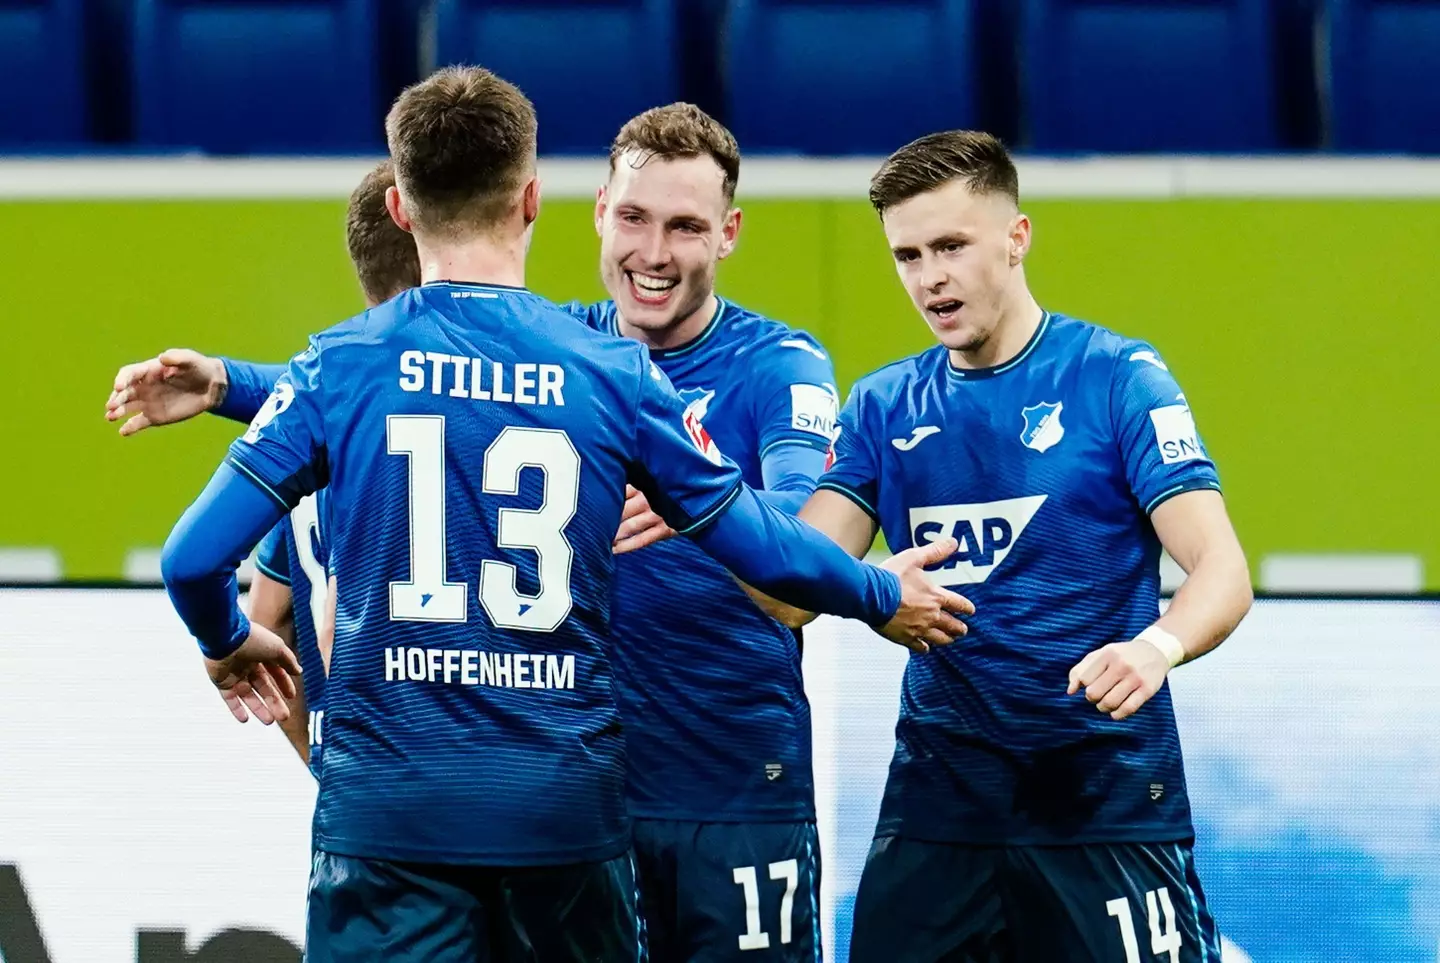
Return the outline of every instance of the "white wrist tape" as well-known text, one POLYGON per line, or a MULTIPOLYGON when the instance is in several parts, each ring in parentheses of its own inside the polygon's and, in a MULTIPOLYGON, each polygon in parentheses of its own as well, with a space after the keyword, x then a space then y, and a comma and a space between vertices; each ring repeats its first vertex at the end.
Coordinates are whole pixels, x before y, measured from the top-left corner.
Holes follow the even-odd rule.
POLYGON ((1164 655, 1172 668, 1183 662, 1186 656, 1185 648, 1176 636, 1156 625, 1152 625, 1138 634, 1137 638, 1150 642, 1164 655))

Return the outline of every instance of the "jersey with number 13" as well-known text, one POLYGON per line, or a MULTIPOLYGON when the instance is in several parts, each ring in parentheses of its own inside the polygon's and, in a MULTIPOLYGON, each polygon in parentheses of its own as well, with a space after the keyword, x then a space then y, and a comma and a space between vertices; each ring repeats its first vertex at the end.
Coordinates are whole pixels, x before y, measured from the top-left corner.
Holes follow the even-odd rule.
POLYGON ((327 690, 325 753, 315 824, 315 846, 329 852, 388 860, 523 865, 610 859, 627 849, 623 749, 607 655, 613 559, 610 549, 629 479, 680 529, 704 525, 737 495, 741 478, 697 424, 687 428, 684 404, 641 346, 589 330, 549 302, 523 289, 434 282, 313 337, 231 452, 231 462, 289 508, 304 493, 329 484, 332 571, 337 581, 336 633, 327 690))

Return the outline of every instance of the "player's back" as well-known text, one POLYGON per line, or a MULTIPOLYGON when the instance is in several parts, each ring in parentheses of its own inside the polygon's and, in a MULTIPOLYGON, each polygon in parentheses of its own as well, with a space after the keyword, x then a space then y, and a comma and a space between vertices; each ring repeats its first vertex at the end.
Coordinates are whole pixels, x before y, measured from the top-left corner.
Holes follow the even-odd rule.
POLYGON ((1134 716, 1118 723, 1066 689, 1069 669, 1096 647, 1134 637, 1158 614, 1160 544, 1147 514, 1166 499, 1184 491, 1219 487, 1213 465, 1199 444, 1185 399, 1153 348, 1076 319, 1047 314, 1031 343, 1015 359, 993 369, 963 371, 951 365, 942 346, 883 369, 858 383, 844 413, 836 463, 820 484, 841 491, 876 514, 893 551, 953 534, 960 544, 954 556, 933 568, 932 580, 967 595, 977 607, 963 643, 908 662, 895 752, 881 818, 880 833, 975 843, 1043 844, 1185 838, 1191 831, 1178 739, 1167 686, 1134 716))
POLYGON ((606 655, 612 569, 610 546, 622 509, 626 468, 635 444, 637 400, 649 366, 638 347, 592 333, 538 296, 518 288, 440 283, 416 289, 317 338, 331 483, 332 559, 339 598, 326 719, 326 757, 316 818, 316 846, 330 852, 387 859, 525 865, 607 859, 625 850, 628 828, 623 808, 623 746, 606 655))

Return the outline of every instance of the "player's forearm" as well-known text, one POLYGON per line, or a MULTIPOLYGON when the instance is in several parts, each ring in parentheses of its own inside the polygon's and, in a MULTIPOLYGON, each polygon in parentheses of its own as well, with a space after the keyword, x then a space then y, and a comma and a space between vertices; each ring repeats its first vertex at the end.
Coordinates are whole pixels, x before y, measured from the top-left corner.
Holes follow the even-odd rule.
POLYGON ((825 452, 797 444, 785 444, 771 449, 763 458, 761 467, 765 490, 757 493, 769 504, 791 515, 797 514, 815 490, 817 482, 824 469, 826 457, 825 452))
POLYGON ((249 422, 261 408, 271 393, 277 380, 286 370, 286 365, 267 365, 225 358, 221 359, 227 384, 223 389, 219 403, 211 412, 217 415, 240 422, 249 422))
POLYGON ((883 625, 895 615, 902 595, 899 580, 893 574, 857 561, 818 530, 764 503, 751 488, 744 487, 734 501, 702 532, 693 537, 697 545, 730 570, 741 581, 778 600, 806 611, 823 612, 866 622, 873 626, 883 625))
POLYGON ((227 464, 222 464, 198 499, 187 510, 173 530, 162 552, 162 576, 174 607, 208 659, 222 659, 233 652, 248 638, 250 623, 239 607, 236 573, 238 565, 283 514, 281 506, 227 464))
POLYGON ((1233 631, 1251 607, 1253 596, 1248 567, 1242 551, 1236 546, 1218 546, 1200 556, 1157 626, 1177 638, 1185 651, 1185 661, 1192 661, 1219 646, 1233 631))

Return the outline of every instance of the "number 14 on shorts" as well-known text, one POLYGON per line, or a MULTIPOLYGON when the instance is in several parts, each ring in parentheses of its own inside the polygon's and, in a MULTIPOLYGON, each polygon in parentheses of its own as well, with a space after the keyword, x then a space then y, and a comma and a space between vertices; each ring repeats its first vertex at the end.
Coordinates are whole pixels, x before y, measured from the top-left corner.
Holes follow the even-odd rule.
MULTIPOLYGON (((740 951, 768 949, 771 945, 769 933, 761 929, 760 899, 757 867, 753 866, 735 867, 733 873, 734 882, 742 887, 746 910, 746 931, 738 936, 738 942, 740 951)), ((793 936, 793 915, 794 897, 799 878, 798 860, 792 859, 770 863, 768 867, 770 880, 785 880, 786 887, 780 906, 779 935, 781 944, 790 944, 793 936)))
MULTIPOLYGON (((1145 893, 1145 902, 1151 940, 1151 952, 1157 957, 1168 955, 1168 963, 1179 963, 1182 944, 1181 932, 1176 926, 1176 914, 1168 889, 1162 887, 1145 893)), ((1125 963, 1142 963, 1135 924, 1129 899, 1121 896, 1106 903, 1107 912, 1118 921, 1125 954, 1125 963)))

